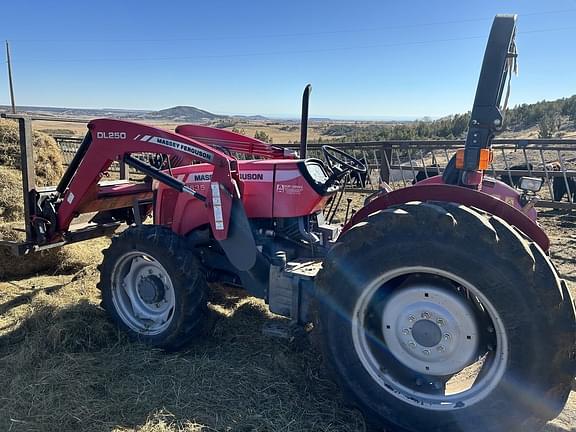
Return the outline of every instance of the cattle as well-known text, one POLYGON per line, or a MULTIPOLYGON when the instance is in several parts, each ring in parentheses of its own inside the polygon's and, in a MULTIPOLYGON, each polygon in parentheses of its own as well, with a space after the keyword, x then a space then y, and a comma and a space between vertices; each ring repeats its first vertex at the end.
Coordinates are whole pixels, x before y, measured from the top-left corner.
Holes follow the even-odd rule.
POLYGON ((510 172, 499 176, 499 180, 505 183, 510 186, 514 187, 518 187, 520 183, 520 179, 526 175, 521 175, 513 174, 512 171, 516 171, 520 170, 525 171, 531 171, 534 169, 534 165, 531 163, 526 164, 522 164, 514 165, 508 168, 510 172))
POLYGON ((432 164, 426 167, 426 169, 420 170, 418 170, 416 175, 411 184, 415 184, 426 179, 427 178, 435 176, 439 174, 437 169, 428 170, 428 168, 440 168, 440 164, 435 163, 437 164, 432 164))
MULTIPOLYGON (((576 202, 576 179, 573 177, 566 177, 563 175, 561 176, 554 176, 552 181, 553 197, 554 201, 560 202, 567 195, 569 202, 576 202)), ((559 172, 562 168, 560 162, 555 162, 548 165, 547 164, 547 168, 553 171, 559 172)))

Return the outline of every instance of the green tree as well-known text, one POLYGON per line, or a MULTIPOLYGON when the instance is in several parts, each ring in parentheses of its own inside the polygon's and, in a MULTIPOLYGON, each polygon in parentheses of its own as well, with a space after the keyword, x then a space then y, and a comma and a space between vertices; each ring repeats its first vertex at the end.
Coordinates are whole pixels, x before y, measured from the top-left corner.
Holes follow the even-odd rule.
POLYGON ((233 127, 231 131, 234 133, 240 134, 242 135, 246 135, 246 132, 244 128, 240 128, 240 129, 236 127, 233 127))
POLYGON ((547 115, 542 118, 538 124, 539 131, 538 129, 539 138, 551 138, 555 129, 555 123, 553 117, 549 115, 547 115))
POLYGON ((255 133, 254 138, 267 143, 272 143, 273 141, 272 139, 266 132, 257 130, 255 133))

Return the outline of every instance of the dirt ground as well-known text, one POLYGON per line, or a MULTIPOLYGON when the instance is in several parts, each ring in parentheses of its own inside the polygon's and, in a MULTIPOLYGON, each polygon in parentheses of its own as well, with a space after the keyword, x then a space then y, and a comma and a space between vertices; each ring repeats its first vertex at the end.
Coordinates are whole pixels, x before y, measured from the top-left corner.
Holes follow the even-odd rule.
MULTIPOLYGON (((344 406, 333 383, 327 378, 318 355, 295 341, 268 337, 262 334, 263 324, 281 320, 269 314, 261 301, 246 296, 237 290, 214 287, 211 303, 217 320, 211 336, 176 354, 166 354, 130 342, 110 324, 99 304, 96 264, 101 260, 100 250, 107 246, 107 240, 95 240, 85 245, 94 253, 93 264, 75 274, 46 274, 26 279, 0 282, 0 431, 129 431, 156 432, 193 431, 275 431, 292 432, 315 431, 362 431, 366 428, 359 413, 344 406)), ((541 222, 553 240, 552 258, 576 296, 576 215, 560 215, 554 211, 541 214, 541 222)), ((576 431, 576 392, 573 392, 565 411, 545 428, 549 432, 576 431)))

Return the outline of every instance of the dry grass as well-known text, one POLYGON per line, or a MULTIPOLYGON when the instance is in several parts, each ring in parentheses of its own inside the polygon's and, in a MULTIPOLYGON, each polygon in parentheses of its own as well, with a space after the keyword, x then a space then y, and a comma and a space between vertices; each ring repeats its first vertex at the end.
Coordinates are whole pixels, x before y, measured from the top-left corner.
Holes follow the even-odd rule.
MULTIPOLYGON (((57 274, 68 274, 73 273, 89 265, 93 264, 94 253, 88 248, 86 244, 73 244, 62 247, 50 249, 18 257, 13 256, 7 249, 0 249, 0 280, 28 277, 34 276, 40 273, 57 274)), ((19 241, 23 241, 25 237, 22 223, 18 222, 0 224, 0 238, 4 240, 19 241)), ((108 243, 108 239, 100 239, 95 241, 96 247, 101 248, 108 243)))
POLYGON ((264 304, 237 291, 214 287, 212 310, 219 318, 210 338, 196 342, 188 351, 176 354, 165 354, 128 341, 107 319, 103 310, 98 306, 99 296, 95 286, 98 275, 92 268, 77 277, 41 277, 13 284, 1 284, 2 305, 0 351, 0 430, 84 431, 198 431, 203 430, 242 431, 296 431, 313 430, 336 431, 362 430, 362 421, 358 413, 348 410, 339 403, 334 385, 324 377, 320 362, 316 354, 286 340, 271 339, 261 334, 263 322, 280 319, 267 312, 264 304))
MULTIPOLYGON (((213 286, 211 308, 218 321, 209 338, 198 341, 182 353, 166 354, 131 342, 110 323, 99 305, 99 293, 96 288, 98 275, 93 265, 73 276, 42 276, 20 281, 0 283, 0 430, 25 431, 138 431, 142 432, 257 431, 342 431, 359 432, 364 430, 362 416, 341 404, 335 385, 327 379, 318 355, 295 341, 267 338, 261 331, 263 324, 281 319, 268 313, 263 302, 247 296, 242 291, 213 286)), ((542 220, 555 242, 553 257, 574 291, 576 255, 574 251, 576 239, 570 232, 576 224, 570 217, 545 214, 542 220)), ((560 417, 547 425, 546 432, 571 431, 576 424, 576 392, 560 417)), ((107 244, 92 241, 84 244, 94 264, 101 260, 100 249, 107 244)))

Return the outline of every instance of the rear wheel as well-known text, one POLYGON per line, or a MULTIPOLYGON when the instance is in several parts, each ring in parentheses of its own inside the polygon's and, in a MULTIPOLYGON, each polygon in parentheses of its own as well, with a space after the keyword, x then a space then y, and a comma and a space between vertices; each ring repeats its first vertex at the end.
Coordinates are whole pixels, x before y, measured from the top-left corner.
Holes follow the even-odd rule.
POLYGON ((183 239, 167 228, 150 225, 139 225, 127 229, 120 235, 113 238, 111 246, 104 252, 104 259, 100 269, 101 277, 99 285, 102 295, 102 304, 114 321, 133 338, 153 346, 169 350, 176 350, 204 331, 210 322, 207 306, 207 288, 205 279, 198 260, 183 239))
POLYGON ((500 219, 461 206, 444 203, 411 203, 378 212, 345 233, 330 253, 318 278, 318 323, 322 350, 348 398, 365 412, 368 420, 379 426, 389 425, 409 431, 499 431, 534 430, 561 411, 569 394, 574 368, 574 312, 568 295, 543 252, 500 219))

